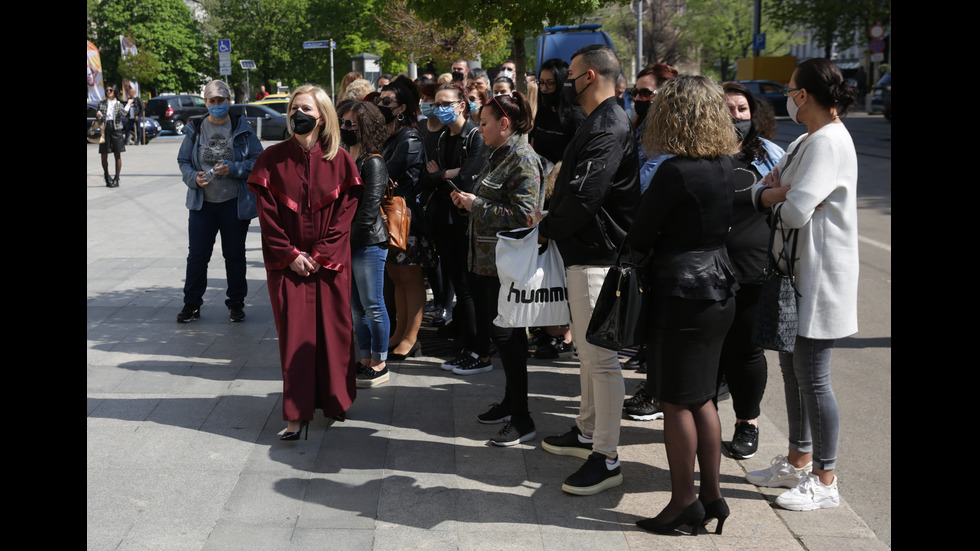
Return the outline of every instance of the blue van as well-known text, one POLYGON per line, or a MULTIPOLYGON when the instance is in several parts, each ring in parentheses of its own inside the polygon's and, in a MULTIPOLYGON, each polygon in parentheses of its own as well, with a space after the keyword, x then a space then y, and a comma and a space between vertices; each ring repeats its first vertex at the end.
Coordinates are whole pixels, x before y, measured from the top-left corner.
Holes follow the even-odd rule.
POLYGON ((535 75, 540 74, 540 69, 543 62, 553 58, 560 58, 570 63, 572 54, 582 47, 592 44, 603 44, 614 49, 610 36, 606 32, 599 30, 602 24, 586 24, 580 25, 546 27, 543 33, 537 37, 537 45, 535 75))

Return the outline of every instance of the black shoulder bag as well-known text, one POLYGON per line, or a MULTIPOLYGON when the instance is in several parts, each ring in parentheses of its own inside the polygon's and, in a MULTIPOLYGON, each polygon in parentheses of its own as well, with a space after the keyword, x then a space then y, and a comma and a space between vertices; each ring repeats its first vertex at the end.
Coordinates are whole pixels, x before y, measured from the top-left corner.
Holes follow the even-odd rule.
POLYGON ((781 223, 781 204, 777 206, 771 225, 768 251, 763 283, 758 301, 758 311, 752 337, 755 344, 769 350, 792 353, 794 349, 798 328, 797 300, 800 295, 795 286, 795 269, 798 229, 785 230, 781 223), (782 248, 777 259, 773 250, 777 227, 782 234, 782 248), (779 259, 784 260, 786 267, 785 272, 779 267, 779 259))

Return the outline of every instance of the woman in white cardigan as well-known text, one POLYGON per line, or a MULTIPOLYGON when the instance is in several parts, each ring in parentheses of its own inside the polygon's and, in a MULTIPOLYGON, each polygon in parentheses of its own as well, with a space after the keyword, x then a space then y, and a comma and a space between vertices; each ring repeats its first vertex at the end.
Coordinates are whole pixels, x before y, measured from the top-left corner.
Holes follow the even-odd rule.
POLYGON ((761 208, 775 209, 781 204, 782 226, 799 229, 796 269, 797 276, 799 327, 794 353, 780 353, 789 424, 789 455, 774 458, 769 468, 748 473, 747 481, 760 486, 792 488, 775 500, 781 507, 794 510, 812 510, 840 505, 835 471, 839 436, 839 413, 830 378, 830 359, 835 340, 857 332, 858 244, 857 207, 857 160, 852 138, 840 120, 856 97, 854 88, 846 85, 838 67, 828 59, 811 59, 796 68, 786 90, 788 111, 793 121, 806 126, 808 131, 791 144, 777 166, 753 191, 754 202, 761 208))

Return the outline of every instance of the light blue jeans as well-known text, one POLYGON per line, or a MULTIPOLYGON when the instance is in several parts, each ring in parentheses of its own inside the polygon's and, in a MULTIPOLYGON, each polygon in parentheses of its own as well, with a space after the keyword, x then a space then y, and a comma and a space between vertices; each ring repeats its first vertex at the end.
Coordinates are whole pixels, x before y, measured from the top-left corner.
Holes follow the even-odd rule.
POLYGON ((390 331, 390 322, 385 304, 383 289, 384 285, 384 267, 388 251, 379 246, 371 246, 352 249, 351 259, 352 269, 351 304, 355 333, 360 353, 358 360, 369 357, 376 361, 385 361, 388 353, 388 343, 390 331))
POLYGON ((819 340, 797 336, 793 353, 779 352, 779 361, 783 377, 789 429, 789 450, 803 453, 812 453, 813 468, 824 470, 834 470, 836 465, 840 424, 838 405, 831 384, 830 366, 834 340, 819 340))

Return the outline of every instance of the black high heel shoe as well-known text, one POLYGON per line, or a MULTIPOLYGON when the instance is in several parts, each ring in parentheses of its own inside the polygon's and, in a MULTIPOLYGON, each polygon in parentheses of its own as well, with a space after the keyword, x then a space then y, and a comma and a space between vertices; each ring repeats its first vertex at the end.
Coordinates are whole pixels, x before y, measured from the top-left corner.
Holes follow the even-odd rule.
POLYGON ((310 421, 308 420, 302 420, 298 431, 292 432, 285 432, 279 439, 285 441, 299 440, 300 434, 304 432, 304 440, 308 439, 308 429, 310 421))
POLYGON ((730 514, 730 510, 724 498, 722 497, 708 504, 703 505, 705 513, 701 526, 703 526, 712 519, 717 519, 718 523, 714 534, 721 535, 722 533, 723 525, 726 519, 730 514))
POLYGON ((692 527, 690 534, 694 536, 698 535, 699 530, 702 525, 705 514, 705 509, 703 504, 698 500, 696 500, 684 509, 674 520, 667 522, 658 522, 653 518, 640 520, 636 522, 639 527, 652 532, 665 535, 674 533, 677 528, 683 525, 691 525, 692 527))
POLYGON ((403 360, 409 357, 416 357, 421 355, 421 343, 417 340, 408 352, 404 354, 393 353, 394 348, 389 350, 388 359, 397 361, 398 360, 403 360))

